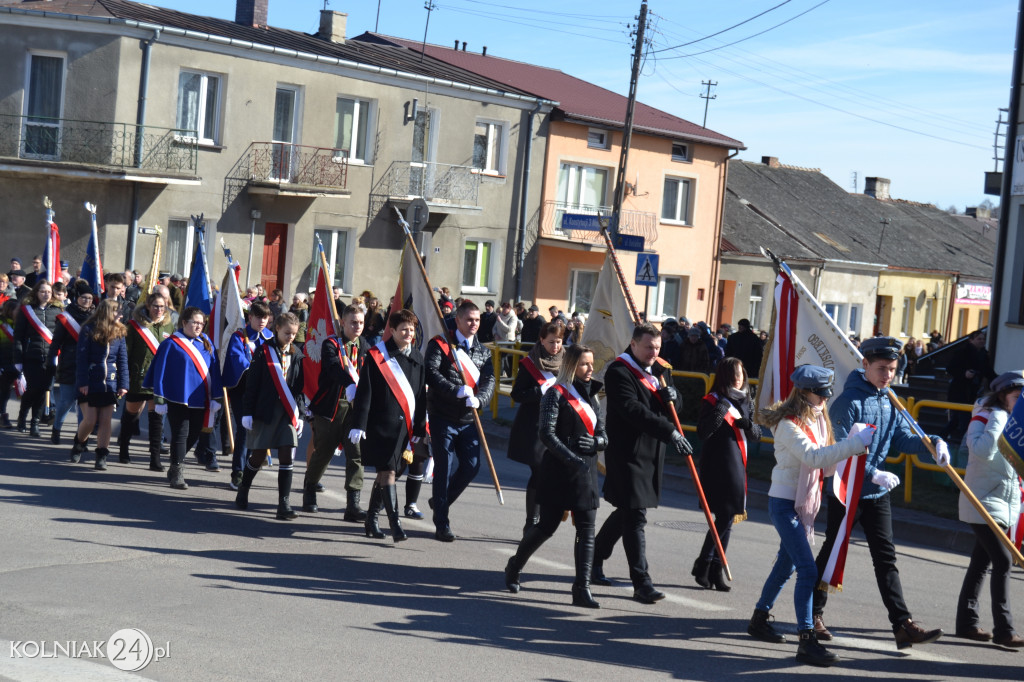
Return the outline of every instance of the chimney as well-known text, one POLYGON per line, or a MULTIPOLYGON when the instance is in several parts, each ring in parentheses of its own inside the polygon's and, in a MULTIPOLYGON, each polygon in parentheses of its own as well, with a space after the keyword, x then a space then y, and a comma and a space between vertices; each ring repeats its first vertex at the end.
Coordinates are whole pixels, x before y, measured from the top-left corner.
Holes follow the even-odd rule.
POLYGON ((771 168, 779 168, 780 164, 779 163, 778 157, 762 156, 761 163, 771 168))
POLYGON ((333 43, 344 44, 345 40, 347 17, 346 13, 333 11, 324 9, 320 13, 320 28, 317 35, 320 39, 327 40, 333 43))
POLYGON ((979 206, 977 207, 969 207, 965 209, 965 214, 976 219, 986 219, 991 218, 991 210, 987 207, 979 206))
POLYGON ((454 49, 457 51, 459 48, 459 41, 457 38, 454 42, 454 49))
POLYGON ((268 6, 269 0, 236 0, 236 13, 235 22, 242 25, 254 27, 267 28, 268 6))
POLYGON ((487 52, 487 46, 483 46, 482 51, 482 56, 486 56, 487 52))
POLYGON ((891 198, 890 193, 890 179, 879 177, 867 177, 865 180, 865 189, 864 193, 879 200, 888 200, 891 198))
POLYGON ((464 52, 466 51, 467 43, 466 41, 462 41, 462 51, 464 52))

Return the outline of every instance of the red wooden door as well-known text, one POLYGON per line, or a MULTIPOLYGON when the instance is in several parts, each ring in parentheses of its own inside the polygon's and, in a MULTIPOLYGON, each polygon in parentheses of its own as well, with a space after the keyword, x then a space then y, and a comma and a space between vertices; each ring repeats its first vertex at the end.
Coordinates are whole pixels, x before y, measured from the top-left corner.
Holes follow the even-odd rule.
POLYGON ((287 223, 275 223, 267 222, 265 226, 265 233, 263 251, 263 257, 260 282, 268 294, 275 289, 283 289, 287 232, 287 223))

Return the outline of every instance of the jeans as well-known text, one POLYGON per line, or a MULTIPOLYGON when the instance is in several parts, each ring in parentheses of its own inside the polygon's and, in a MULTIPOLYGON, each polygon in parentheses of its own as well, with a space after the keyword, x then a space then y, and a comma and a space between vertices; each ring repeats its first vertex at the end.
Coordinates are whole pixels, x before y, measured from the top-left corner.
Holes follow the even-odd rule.
MULTIPOLYGON (((55 384, 56 399, 56 403, 54 416, 53 429, 56 433, 60 431, 67 416, 71 410, 77 403, 78 390, 76 386, 72 384, 55 384)), ((79 414, 79 421, 82 419, 79 414)))
POLYGON ((596 536, 594 561, 601 564, 609 558, 617 541, 621 538, 626 556, 630 577, 635 589, 654 586, 649 574, 646 553, 645 528, 646 524, 646 508, 631 509, 617 508, 609 516, 596 536))
POLYGON ((780 537, 780 548, 772 569, 764 585, 755 608, 769 612, 795 569, 797 573, 797 580, 794 592, 794 605, 798 630, 813 629, 812 610, 813 591, 818 580, 818 571, 804 529, 795 510, 793 501, 769 496, 769 515, 780 537))
POLYGON ((995 636, 1012 636, 1014 632, 1008 594, 1009 576, 1012 563, 1009 551, 986 524, 970 524, 976 537, 976 541, 958 599, 956 622, 956 632, 963 632, 979 625, 979 606, 978 597, 990 565, 992 569, 990 588, 991 603, 995 636))
POLYGON ((449 508, 474 479, 480 469, 480 441, 474 423, 463 424, 451 422, 439 417, 432 417, 431 422, 431 429, 435 467, 432 491, 434 525, 439 530, 446 528, 449 523, 449 508))

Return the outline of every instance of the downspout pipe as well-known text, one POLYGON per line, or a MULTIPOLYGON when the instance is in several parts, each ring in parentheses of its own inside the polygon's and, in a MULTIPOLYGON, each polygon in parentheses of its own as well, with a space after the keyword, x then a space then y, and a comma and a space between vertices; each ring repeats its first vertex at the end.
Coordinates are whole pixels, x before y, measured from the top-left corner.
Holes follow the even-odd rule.
MULTIPOLYGON (((141 41, 142 57, 135 134, 134 157, 134 168, 141 168, 144 154, 144 129, 146 117, 148 86, 150 70, 152 45, 159 39, 161 29, 155 29, 151 39, 141 41)), ((126 270, 133 270, 135 266, 135 255, 138 230, 140 184, 134 181, 132 188, 131 222, 129 228, 125 264, 126 270)))
POLYGON ((706 309, 708 320, 716 320, 715 316, 719 314, 718 305, 718 285, 722 258, 721 249, 722 235, 724 231, 725 211, 725 203, 728 175, 728 162, 739 154, 741 150, 737 149, 723 160, 723 168, 721 178, 720 203, 719 216, 714 247, 715 251, 708 291, 709 300, 706 309))
POLYGON ((533 110, 528 113, 527 122, 527 134, 524 147, 524 159, 522 181, 522 188, 520 194, 520 204, 519 223, 517 239, 517 254, 515 284, 515 301, 522 300, 522 284, 523 270, 525 266, 525 246, 528 217, 529 187, 531 170, 533 130, 535 115, 540 112, 544 102, 538 100, 533 110))

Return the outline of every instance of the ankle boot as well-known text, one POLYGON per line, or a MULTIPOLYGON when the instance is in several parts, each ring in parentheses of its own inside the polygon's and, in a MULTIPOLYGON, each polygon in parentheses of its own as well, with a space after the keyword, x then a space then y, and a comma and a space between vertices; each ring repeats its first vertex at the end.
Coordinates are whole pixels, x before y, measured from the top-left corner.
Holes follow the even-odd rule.
POLYGON ((613 586, 613 582, 604 574, 603 567, 603 561, 595 559, 592 566, 591 575, 591 585, 609 586, 613 586))
POLYGON ((306 513, 318 513, 319 509, 317 503, 317 491, 315 485, 311 485, 307 486, 304 486, 303 493, 302 510, 306 513))
POLYGON ((730 592, 731 588, 726 581, 724 577, 724 568, 720 561, 715 560, 711 562, 707 578, 716 591, 730 592))
POLYGON ((29 423, 29 436, 37 438, 41 437, 41 433, 39 429, 39 422, 37 418, 33 417, 29 423))
POLYGON ((572 605, 595 609, 600 608, 600 604, 593 599, 590 588, 590 582, 594 556, 595 538, 592 532, 583 536, 577 535, 574 549, 576 574, 576 578, 572 588, 572 605))
POLYGON ((170 487, 180 490, 187 490, 188 486, 183 475, 183 467, 179 464, 173 464, 173 462, 168 470, 167 475, 169 481, 170 487))
POLYGON ((808 629, 799 631, 799 644, 796 659, 799 662, 820 667, 827 667, 832 665, 838 661, 838 656, 825 648, 816 638, 813 629, 808 629))
POLYGON ((345 511, 343 517, 344 521, 355 522, 365 521, 367 518, 367 511, 362 510, 359 505, 361 494, 361 490, 347 490, 347 502, 345 511))
POLYGON ((293 470, 290 465, 286 467, 279 465, 278 476, 278 486, 279 502, 276 515, 277 520, 294 520, 298 516, 290 506, 289 500, 293 477, 293 470))
POLYGON ((51 434, 50 439, 52 444, 56 445, 60 445, 60 429, 55 426, 51 428, 51 434))
POLYGON ((164 416, 152 411, 148 412, 148 431, 150 458, 149 470, 153 471, 162 472, 165 470, 160 461, 161 453, 164 416))
POLYGON ((139 421, 139 414, 134 414, 125 409, 121 421, 121 429, 118 437, 119 459, 119 463, 130 463, 129 447, 131 438, 139 421))
POLYGON ((4 412, 5 413, 0 414, 0 429, 6 430, 10 430, 14 428, 14 426, 10 420, 8 413, 4 412))
POLYGON ((26 432, 26 421, 28 413, 28 404, 23 402, 19 411, 17 422, 17 431, 22 432, 26 432))
POLYGON ((527 530, 517 549, 516 554, 509 559, 505 569, 505 583, 508 590, 513 593, 517 593, 521 590, 520 575, 522 570, 529 559, 550 536, 541 531, 538 527, 534 526, 527 530))
POLYGON ((774 619, 767 610, 755 609, 748 625, 747 631, 749 635, 758 640, 771 643, 784 643, 787 641, 785 636, 774 628, 773 621, 774 619))
POLYGON ((527 487, 526 492, 526 501, 525 505, 526 513, 526 521, 523 529, 524 535, 529 528, 536 526, 539 521, 540 511, 540 506, 537 501, 537 491, 532 487, 527 487))
POLYGON ((77 433, 73 438, 73 445, 70 454, 69 461, 72 463, 78 463, 81 457, 81 453, 86 449, 86 442, 77 440, 77 433))
POLYGON ((242 478, 238 485, 235 501, 236 507, 241 510, 246 510, 248 507, 248 497, 251 486, 255 477, 259 469, 253 469, 248 466, 242 471, 242 478))
POLYGON ((365 513, 364 527, 366 537, 378 539, 383 539, 386 535, 379 529, 378 516, 382 506, 382 492, 380 486, 375 482, 371 490, 371 494, 368 508, 365 513))
POLYGON ((389 484, 383 491, 383 503, 391 528, 394 542, 399 542, 407 540, 407 536, 401 525, 398 509, 397 484, 389 484))
POLYGON ((700 558, 698 558, 694 564, 691 573, 695 578, 697 584, 703 588, 711 590, 712 586, 708 576, 710 568, 710 562, 700 558))
POLYGON ((95 453, 95 458, 94 469, 99 470, 106 470, 106 460, 109 453, 109 448, 97 447, 95 453))

